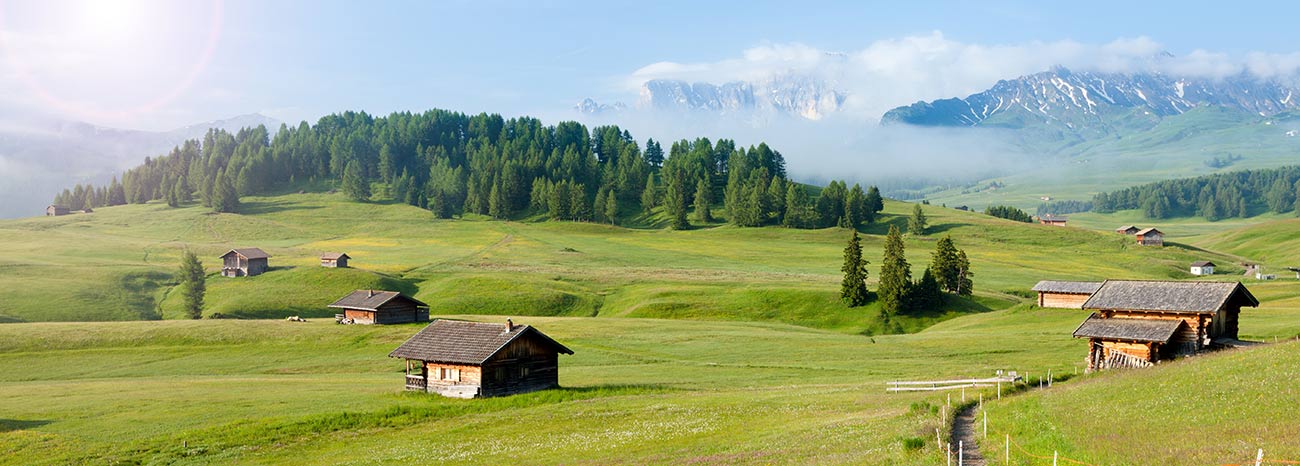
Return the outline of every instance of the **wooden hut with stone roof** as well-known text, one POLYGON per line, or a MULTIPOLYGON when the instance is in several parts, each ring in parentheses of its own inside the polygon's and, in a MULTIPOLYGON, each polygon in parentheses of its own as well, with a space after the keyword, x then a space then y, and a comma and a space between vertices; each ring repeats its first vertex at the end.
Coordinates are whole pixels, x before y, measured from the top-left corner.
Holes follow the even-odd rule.
POLYGON ((389 357, 406 359, 406 389, 440 394, 447 397, 468 398, 510 395, 558 387, 558 354, 574 354, 571 350, 547 336, 535 328, 527 325, 515 325, 509 319, 503 324, 468 322, 439 319, 427 326, 390 353, 389 357))
POLYGON ((1260 302, 1239 282, 1108 280, 1102 284, 1081 307, 1095 312, 1075 330, 1074 338, 1089 338, 1088 370, 1097 370, 1118 367, 1146 367, 1164 360, 1218 348, 1238 345, 1238 319, 1242 306, 1257 307, 1260 302))
POLYGON ((1052 308, 1080 309, 1093 293, 1101 286, 1102 282, 1062 281, 1044 280, 1035 285, 1032 290, 1038 293, 1038 300, 1037 304, 1039 307, 1052 308))
POLYGON ((269 254, 258 248, 235 248, 220 256, 223 261, 222 276, 229 277, 257 276, 269 270, 269 254))
POLYGON ((357 324, 393 324, 429 321, 429 312, 428 305, 415 299, 394 291, 357 290, 327 306, 341 310, 343 314, 336 314, 336 321, 340 323, 357 324))

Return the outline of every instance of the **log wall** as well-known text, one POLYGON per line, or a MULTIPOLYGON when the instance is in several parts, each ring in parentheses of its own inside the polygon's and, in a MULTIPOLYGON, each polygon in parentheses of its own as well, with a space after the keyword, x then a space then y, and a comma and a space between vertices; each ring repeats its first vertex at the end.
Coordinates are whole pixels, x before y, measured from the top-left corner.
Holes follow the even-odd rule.
POLYGON ((1090 295, 1086 294, 1074 294, 1046 292, 1039 292, 1039 299, 1038 306, 1047 308, 1082 309, 1083 304, 1089 299, 1090 295))

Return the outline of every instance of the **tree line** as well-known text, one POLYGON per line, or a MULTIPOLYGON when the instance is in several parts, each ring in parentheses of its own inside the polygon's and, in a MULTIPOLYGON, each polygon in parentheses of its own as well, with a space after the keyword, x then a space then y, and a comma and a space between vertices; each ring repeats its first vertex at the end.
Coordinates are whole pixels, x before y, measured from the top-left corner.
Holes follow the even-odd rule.
POLYGON ((440 219, 477 213, 499 219, 538 214, 557 220, 616 222, 625 215, 662 209, 675 229, 719 221, 717 213, 725 209, 727 222, 746 227, 781 225, 792 228, 855 227, 874 222, 884 205, 879 189, 833 181, 815 197, 808 186, 788 180, 784 156, 764 143, 742 148, 731 140, 701 138, 672 142, 666 152, 660 142, 649 138, 643 145, 618 126, 588 127, 571 121, 549 126, 530 116, 507 119, 495 114, 470 115, 437 109, 421 113, 397 113, 377 118, 362 112, 346 112, 322 117, 315 125, 281 126, 273 135, 263 126, 232 132, 210 129, 201 140, 189 140, 162 156, 148 158, 105 187, 78 186, 57 195, 54 203, 72 207, 135 204, 161 200, 173 207, 195 201, 218 212, 238 212, 242 196, 265 194, 287 183, 326 181, 354 200, 390 199, 427 209, 440 219))
MULTIPOLYGON (((884 323, 897 315, 931 310, 943 304, 949 295, 968 296, 973 292, 973 274, 970 270, 970 263, 964 251, 956 247, 949 235, 938 240, 929 265, 917 281, 912 280, 911 267, 906 258, 902 234, 896 226, 891 225, 885 240, 882 263, 875 298, 881 302, 881 318, 884 323)), ((862 259, 862 250, 860 236, 854 231, 844 251, 843 274, 840 297, 849 307, 866 305, 873 298, 866 285, 868 262, 862 259)))
POLYGON ((1020 222, 1029 223, 1033 222, 1032 217, 1027 213, 1015 207, 1011 206, 999 205, 1001 206, 991 206, 987 207, 984 213, 991 216, 1020 222))
POLYGON ((1245 218, 1263 209, 1278 213, 1293 211, 1300 215, 1300 165, 1270 169, 1248 170, 1156 182, 1096 195, 1092 201, 1093 211, 1107 213, 1119 210, 1138 209, 1148 218, 1159 219, 1178 217, 1201 216, 1209 220, 1229 218, 1245 218))

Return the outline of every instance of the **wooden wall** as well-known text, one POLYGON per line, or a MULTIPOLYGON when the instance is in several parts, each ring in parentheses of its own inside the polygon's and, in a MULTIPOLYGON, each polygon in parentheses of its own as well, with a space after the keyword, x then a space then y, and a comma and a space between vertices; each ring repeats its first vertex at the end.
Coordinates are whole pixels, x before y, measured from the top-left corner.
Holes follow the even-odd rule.
POLYGON ((425 362, 426 379, 429 386, 472 385, 481 385, 482 377, 482 370, 480 366, 425 362), (454 370, 459 371, 457 379, 440 377, 439 370, 449 371, 454 370))
POLYGON ((558 353, 548 345, 536 338, 526 337, 515 340, 500 351, 483 365, 482 384, 482 396, 498 396, 522 393, 558 387, 558 353))
POLYGON ((1083 304, 1089 299, 1090 295, 1086 294, 1075 294, 1044 292, 1039 292, 1038 306, 1046 308, 1055 308, 1082 309, 1083 304))
POLYGON ((1203 337, 1207 335, 1208 328, 1212 317, 1204 314, 1151 312, 1147 311, 1113 310, 1102 311, 1102 316, 1106 318, 1118 317, 1123 318, 1163 320, 1182 320, 1185 324, 1170 340, 1169 345, 1177 345, 1183 343, 1195 343, 1199 350, 1204 344, 1203 337))

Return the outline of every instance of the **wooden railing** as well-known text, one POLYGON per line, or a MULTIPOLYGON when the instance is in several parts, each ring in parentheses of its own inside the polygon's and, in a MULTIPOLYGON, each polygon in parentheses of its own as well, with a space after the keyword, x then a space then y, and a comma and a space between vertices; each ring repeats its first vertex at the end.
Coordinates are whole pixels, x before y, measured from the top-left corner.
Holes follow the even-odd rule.
POLYGON ((406 390, 420 390, 422 391, 427 390, 427 382, 424 376, 407 374, 406 377, 406 390))

